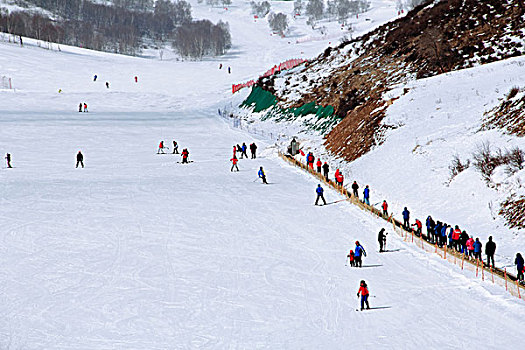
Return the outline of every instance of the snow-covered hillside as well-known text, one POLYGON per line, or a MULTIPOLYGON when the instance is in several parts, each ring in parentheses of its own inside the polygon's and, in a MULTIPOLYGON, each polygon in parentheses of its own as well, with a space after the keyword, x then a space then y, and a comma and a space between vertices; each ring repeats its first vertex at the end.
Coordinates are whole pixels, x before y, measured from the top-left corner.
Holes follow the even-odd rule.
POLYGON ((162 349, 223 348, 345 349, 356 346, 371 348, 449 348, 462 346, 468 333, 468 346, 488 348, 516 348, 522 340, 523 302, 507 294, 503 288, 471 279, 471 275, 388 235, 387 253, 377 254, 376 234, 384 223, 340 200, 339 194, 326 190, 327 206, 314 207, 316 180, 277 159, 273 145, 230 127, 217 117, 217 108, 225 106, 232 83, 256 76, 280 60, 322 51, 319 43, 288 44, 286 38, 270 37, 267 26, 250 22, 247 5, 241 13, 209 11, 209 17, 229 20, 236 48, 225 59, 199 62, 134 58, 64 47, 59 51, 45 50, 26 38, 24 47, 0 41, 0 74, 12 77, 16 91, 0 90, 0 154, 12 153, 14 169, 0 169, 0 315, 0 349, 162 349), (229 172, 232 144, 257 142, 258 160, 240 160, 238 173, 229 172), (159 140, 171 146, 172 139, 190 151, 191 164, 181 165, 179 155, 156 155, 159 140), (345 266, 345 256, 358 239, 368 252, 361 270, 345 266), (372 311, 359 313, 356 294, 361 278, 369 283, 372 311), (75 169, 75 155, 80 149, 85 157, 85 169, 75 169), (265 168, 270 185, 262 185, 256 175, 260 166, 265 168), (77 112, 79 102, 87 102, 89 113, 77 112), (232 75, 217 68, 220 62, 233 68, 232 75))

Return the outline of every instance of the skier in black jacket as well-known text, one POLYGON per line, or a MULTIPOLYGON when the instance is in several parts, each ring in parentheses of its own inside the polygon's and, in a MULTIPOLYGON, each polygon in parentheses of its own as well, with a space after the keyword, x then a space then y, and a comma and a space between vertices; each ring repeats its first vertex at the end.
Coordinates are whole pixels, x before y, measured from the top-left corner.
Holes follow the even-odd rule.
POLYGON ((384 249, 386 245, 386 235, 389 233, 385 233, 385 229, 383 228, 379 231, 378 238, 378 242, 380 247, 380 251, 378 252, 382 252, 386 251, 384 249))
POLYGON ((79 164, 84 168, 83 158, 83 154, 79 151, 76 156, 76 167, 77 169, 79 164))

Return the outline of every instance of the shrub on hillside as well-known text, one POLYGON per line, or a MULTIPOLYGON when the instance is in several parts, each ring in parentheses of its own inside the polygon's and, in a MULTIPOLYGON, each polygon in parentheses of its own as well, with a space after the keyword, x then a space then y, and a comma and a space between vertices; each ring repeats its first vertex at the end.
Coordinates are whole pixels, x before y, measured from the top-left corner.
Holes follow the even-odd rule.
POLYGON ((457 154, 453 156, 452 164, 449 166, 450 174, 450 180, 451 180, 460 173, 470 167, 470 160, 467 159, 467 161, 463 163, 457 154))
POLYGON ((288 20, 286 15, 282 13, 278 13, 278 14, 274 13, 270 14, 268 22, 269 22, 269 25, 273 32, 275 32, 283 36, 288 27, 288 20))

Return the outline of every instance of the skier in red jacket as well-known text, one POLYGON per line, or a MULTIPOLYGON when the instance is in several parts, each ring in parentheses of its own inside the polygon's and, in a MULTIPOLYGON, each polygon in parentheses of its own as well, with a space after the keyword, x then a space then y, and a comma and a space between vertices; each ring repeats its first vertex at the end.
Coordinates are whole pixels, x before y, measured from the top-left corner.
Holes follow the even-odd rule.
POLYGON ((158 149, 157 154, 161 154, 160 153, 164 154, 164 145, 163 141, 160 141, 158 149))
POLYGON ((182 156, 182 163, 188 163, 189 151, 185 148, 184 148, 181 154, 182 156))
POLYGON ((351 267, 355 266, 355 261, 354 254, 353 250, 350 250, 348 255, 347 256, 348 260, 349 258, 350 265, 351 267))
POLYGON ((363 280, 361 280, 360 287, 357 294, 358 297, 361 296, 361 312, 364 308, 364 304, 366 304, 366 309, 370 309, 368 301, 369 291, 368 291, 366 282, 363 280))
POLYGON ((234 167, 238 172, 239 170, 239 169, 237 165, 238 160, 235 156, 229 160, 232 162, 231 172, 233 172, 234 167))

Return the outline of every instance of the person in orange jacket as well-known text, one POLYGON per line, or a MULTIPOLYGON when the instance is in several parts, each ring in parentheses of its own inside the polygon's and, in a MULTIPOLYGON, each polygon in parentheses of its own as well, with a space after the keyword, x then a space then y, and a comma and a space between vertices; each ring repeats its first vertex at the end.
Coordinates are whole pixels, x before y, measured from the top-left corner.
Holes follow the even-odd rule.
POLYGON ((318 159, 316 163, 317 167, 317 172, 320 173, 321 173, 322 167, 322 163, 320 159, 318 159))
POLYGON ((368 304, 369 291, 368 291, 366 282, 363 280, 361 280, 360 285, 360 287, 357 294, 358 297, 361 296, 361 312, 364 308, 365 303, 366 305, 366 309, 370 309, 369 302, 368 304))
POLYGON ((238 172, 239 170, 237 164, 238 163, 238 159, 235 156, 229 160, 232 162, 231 172, 233 172, 234 167, 238 172))

